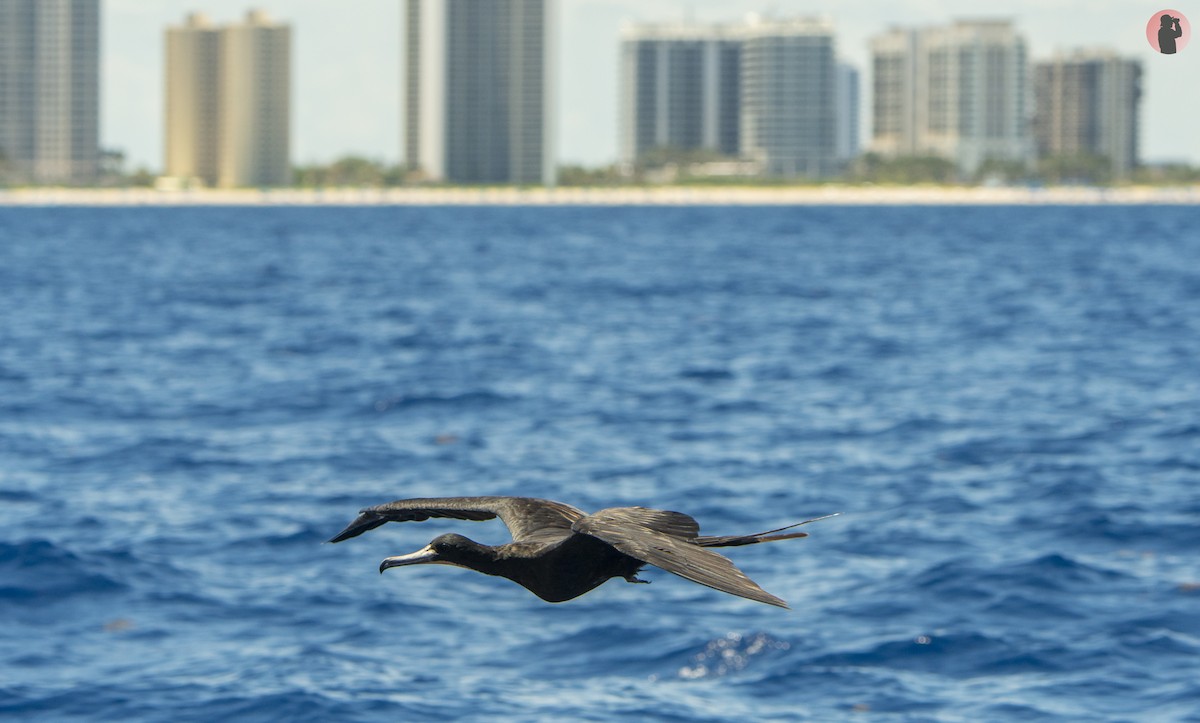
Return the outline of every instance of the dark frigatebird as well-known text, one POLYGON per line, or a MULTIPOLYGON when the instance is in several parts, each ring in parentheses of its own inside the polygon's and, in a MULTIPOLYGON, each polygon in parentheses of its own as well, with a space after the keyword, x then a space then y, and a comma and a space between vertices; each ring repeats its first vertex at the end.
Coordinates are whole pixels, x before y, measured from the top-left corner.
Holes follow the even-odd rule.
POLYGON ((547 602, 564 602, 588 592, 611 578, 620 577, 631 583, 648 582, 636 578, 642 567, 649 564, 722 592, 785 608, 785 601, 763 590, 723 556, 706 548, 739 546, 807 536, 804 532, 779 533, 826 517, 822 517, 751 535, 699 536, 699 524, 687 514, 639 507, 609 508, 590 515, 570 505, 554 501, 524 497, 486 496, 406 499, 363 509, 355 520, 329 541, 334 543, 349 539, 389 522, 424 521, 432 517, 479 521, 500 518, 512 535, 513 542, 496 546, 483 545, 457 534, 442 534, 414 553, 383 559, 380 572, 392 567, 420 564, 449 564, 513 580, 547 602))

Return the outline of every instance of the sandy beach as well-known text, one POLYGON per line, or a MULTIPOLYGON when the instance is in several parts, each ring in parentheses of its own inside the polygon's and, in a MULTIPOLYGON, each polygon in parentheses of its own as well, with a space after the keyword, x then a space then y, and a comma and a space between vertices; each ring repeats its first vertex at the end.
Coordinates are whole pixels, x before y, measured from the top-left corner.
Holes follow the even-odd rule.
POLYGON ((1011 205, 1200 204, 1200 185, 1177 187, 1134 186, 1115 188, 1083 187, 976 187, 823 185, 796 187, 698 187, 676 186, 635 187, 483 188, 384 188, 197 190, 33 188, 0 191, 0 206, 87 206, 364 205, 533 205, 537 206, 572 205, 1011 205))

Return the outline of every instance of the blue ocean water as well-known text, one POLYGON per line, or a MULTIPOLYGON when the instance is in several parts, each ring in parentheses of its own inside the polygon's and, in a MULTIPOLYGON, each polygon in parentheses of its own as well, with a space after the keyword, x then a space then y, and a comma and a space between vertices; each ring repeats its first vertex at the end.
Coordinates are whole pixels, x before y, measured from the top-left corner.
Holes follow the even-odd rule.
POLYGON ((735 208, 0 208, 0 717, 31 720, 312 721, 439 720, 1200 720, 1200 227, 1195 209, 1170 207, 735 208), (523 494, 563 500, 588 510, 636 503, 690 512, 708 534, 760 531, 830 512, 845 514, 810 526, 811 538, 726 551, 746 573, 793 606, 791 612, 731 597, 651 568, 652 586, 612 581, 576 601, 550 606, 506 580, 440 566, 376 572, 381 557, 412 551, 447 530, 497 544, 507 537, 501 524, 440 521, 388 526, 338 545, 323 544, 364 506, 407 496, 523 494))

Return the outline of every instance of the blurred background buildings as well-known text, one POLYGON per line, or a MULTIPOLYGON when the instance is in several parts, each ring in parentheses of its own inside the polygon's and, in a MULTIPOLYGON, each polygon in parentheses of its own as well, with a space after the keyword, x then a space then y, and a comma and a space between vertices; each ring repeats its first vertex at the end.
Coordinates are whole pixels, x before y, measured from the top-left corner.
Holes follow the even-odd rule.
MULTIPOLYGON (((1024 35, 1012 20, 972 19, 925 27, 892 27, 870 38, 865 76, 838 53, 836 28, 829 19, 749 17, 742 22, 625 24, 619 39, 618 163, 600 175, 612 182, 700 178, 755 179, 874 178, 872 168, 936 169, 933 180, 970 181, 995 176, 1010 182, 1032 177, 1099 181, 1129 179, 1140 167, 1141 62, 1108 49, 1058 51, 1051 57, 1032 60, 1024 35), (870 116, 866 139, 859 132, 861 116, 870 116)), ((295 177, 292 162, 292 26, 251 10, 242 22, 216 26, 200 13, 165 29, 162 174, 175 186, 248 187, 311 183, 555 184, 557 86, 574 81, 555 68, 558 24, 553 0, 405 0, 397 33, 400 87, 379 89, 398 97, 401 159, 393 172, 368 159, 346 159, 353 173, 295 177)), ((115 173, 123 154, 99 148, 101 0, 0 0, 0 182, 92 185, 115 173)))
MULTIPOLYGON (((753 18, 742 24, 706 25, 685 24, 630 25, 623 30, 621 57, 621 161, 630 168, 658 160, 691 161, 698 171, 716 175, 825 178, 839 170, 839 132, 857 121, 857 98, 849 95, 854 78, 839 75, 832 24, 819 19, 763 20, 753 18)), ((841 144, 847 152, 856 133, 847 133, 841 144)))

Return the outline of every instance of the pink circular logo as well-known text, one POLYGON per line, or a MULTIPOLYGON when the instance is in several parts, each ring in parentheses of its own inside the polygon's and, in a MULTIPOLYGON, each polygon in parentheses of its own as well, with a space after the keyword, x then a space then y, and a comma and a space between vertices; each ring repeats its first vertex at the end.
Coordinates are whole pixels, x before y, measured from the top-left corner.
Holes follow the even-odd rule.
POLYGON ((1160 53, 1170 55, 1183 51, 1190 39, 1191 34, 1190 23, 1186 17, 1177 10, 1168 9, 1153 13, 1146 26, 1146 37, 1151 46, 1160 53))

